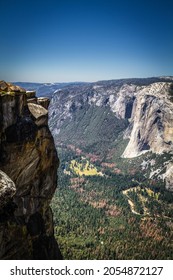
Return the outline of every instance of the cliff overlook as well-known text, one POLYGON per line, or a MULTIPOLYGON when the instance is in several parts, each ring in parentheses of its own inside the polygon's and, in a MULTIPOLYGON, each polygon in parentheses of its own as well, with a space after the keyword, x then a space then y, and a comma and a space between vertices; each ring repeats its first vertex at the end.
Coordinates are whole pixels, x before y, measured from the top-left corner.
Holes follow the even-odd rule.
POLYGON ((34 91, 28 92, 22 88, 0 80, 0 179, 0 259, 61 259, 62 257, 54 237, 54 231, 51 207, 49 206, 57 185, 57 175, 58 159, 52 136, 47 125, 48 119, 48 110, 49 100, 46 98, 37 98, 34 91))

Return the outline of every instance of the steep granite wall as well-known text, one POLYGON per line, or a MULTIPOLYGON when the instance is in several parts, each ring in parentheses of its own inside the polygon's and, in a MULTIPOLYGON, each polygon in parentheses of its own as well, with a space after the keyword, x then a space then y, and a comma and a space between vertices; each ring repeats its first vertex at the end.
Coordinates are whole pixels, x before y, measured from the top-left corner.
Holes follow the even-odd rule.
MULTIPOLYGON (((131 158, 136 157, 146 152, 151 151, 157 154, 161 154, 164 152, 172 153, 173 145, 173 105, 170 93, 172 87, 172 83, 155 83, 144 88, 139 91, 134 102, 133 107, 132 114, 130 122, 130 129, 127 130, 127 134, 130 140, 122 156, 126 158, 131 158)), ((172 159, 167 166, 166 174, 162 175, 164 180, 165 178, 166 188, 173 191, 173 164, 172 159)))
POLYGON ((173 103, 169 99, 169 93, 170 83, 155 83, 139 91, 136 97, 133 107, 131 122, 132 130, 130 136, 130 141, 123 154, 124 157, 130 158, 135 157, 149 150, 156 153, 162 153, 163 151, 167 152, 172 150, 173 146, 173 103))
POLYGON ((48 117, 48 113, 47 109, 49 102, 48 100, 37 100, 33 93, 26 93, 23 89, 4 82, 0 82, 0 167, 1 171, 0 176, 0 259, 62 259, 61 255, 54 237, 54 230, 53 226, 52 213, 49 205, 56 188, 57 182, 57 175, 58 159, 52 136, 47 125, 48 117))

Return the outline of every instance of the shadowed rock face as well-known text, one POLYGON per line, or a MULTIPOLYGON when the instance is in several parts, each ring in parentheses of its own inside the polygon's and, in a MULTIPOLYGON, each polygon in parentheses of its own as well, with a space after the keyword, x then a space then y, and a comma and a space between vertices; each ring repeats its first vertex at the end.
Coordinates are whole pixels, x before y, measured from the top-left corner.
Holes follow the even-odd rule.
MULTIPOLYGON (((57 185, 57 175, 58 159, 52 136, 47 125, 47 109, 42 107, 35 96, 34 102, 28 102, 27 95, 23 89, 19 88, 14 90, 13 86, 1 81, 0 86, 0 91, 6 91, 7 93, 0 93, 0 168, 2 171, 0 174, 0 259, 62 259, 61 255, 54 237, 54 230, 53 226, 52 213, 49 205, 57 185), (12 88, 13 94, 10 94, 9 87, 12 88)), ((45 105, 47 100, 44 100, 45 105)))

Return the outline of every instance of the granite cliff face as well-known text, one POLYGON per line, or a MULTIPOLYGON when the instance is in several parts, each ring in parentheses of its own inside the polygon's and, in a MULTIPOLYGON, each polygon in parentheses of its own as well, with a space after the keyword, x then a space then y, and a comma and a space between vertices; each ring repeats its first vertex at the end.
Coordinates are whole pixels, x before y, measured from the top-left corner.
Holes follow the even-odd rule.
POLYGON ((58 159, 53 140, 47 124, 48 118, 48 110, 49 101, 45 98, 36 98, 34 92, 27 92, 21 88, 2 81, 0 83, 0 180, 0 259, 62 259, 61 255, 54 237, 54 232, 51 208, 49 205, 57 185, 57 175, 58 159))
MULTIPOLYGON (((144 153, 150 151, 157 154, 161 154, 164 152, 171 154, 173 147, 173 104, 171 100, 170 94, 172 85, 171 83, 155 83, 144 88, 140 90, 136 96, 134 103, 131 117, 130 122, 130 128, 125 135, 130 139, 128 144, 122 156, 125 158, 133 158, 139 156, 144 153)), ((167 166, 166 172, 161 176, 165 181, 167 190, 173 190, 173 164, 171 159, 170 161, 164 164, 167 166)))
POLYGON ((124 84, 120 86, 114 86, 88 85, 80 87, 70 87, 56 92, 52 100, 49 114, 51 119, 50 126, 53 128, 52 131, 55 136, 59 135, 65 121, 71 121, 75 112, 79 113, 85 107, 87 112, 89 107, 98 108, 108 108, 119 119, 128 119, 129 123, 127 131, 125 133, 125 137, 129 138, 130 140, 122 156, 126 158, 132 158, 150 150, 155 153, 159 153, 171 151, 173 147, 173 117, 172 113, 173 109, 173 104, 170 99, 169 90, 170 92, 171 83, 167 82, 158 82, 143 86, 131 84, 124 84))
POLYGON ((169 95, 170 83, 156 83, 144 88, 139 91, 134 102, 132 114, 130 122, 132 127, 132 130, 129 136, 130 140, 123 154, 124 157, 131 158, 138 156, 142 153, 146 152, 149 150, 156 153, 159 153, 171 151, 173 147, 173 103, 169 99, 169 95))
MULTIPOLYGON (((149 152, 159 156, 166 152, 171 157, 173 145, 173 91, 172 78, 168 81, 166 78, 162 80, 147 79, 143 81, 138 80, 134 81, 104 81, 91 84, 70 86, 55 92, 49 108, 50 124, 50 128, 55 138, 59 141, 58 145, 67 142, 66 145, 78 143, 81 149, 87 147, 88 150, 93 148, 96 142, 98 147, 113 146, 120 132, 123 132, 124 138, 129 141, 121 154, 122 158, 132 159, 140 156, 145 153, 149 152)), ((151 179, 156 172, 161 179, 165 179, 167 189, 173 189, 172 170, 172 160, 167 161, 162 158, 162 166, 156 168, 152 167, 149 176, 151 179)))

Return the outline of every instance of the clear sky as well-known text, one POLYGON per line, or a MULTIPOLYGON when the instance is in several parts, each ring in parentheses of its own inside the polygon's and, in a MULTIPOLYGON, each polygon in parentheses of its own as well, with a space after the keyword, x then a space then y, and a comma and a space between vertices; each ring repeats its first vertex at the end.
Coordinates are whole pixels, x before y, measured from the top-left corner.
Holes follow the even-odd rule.
POLYGON ((144 77, 166 75, 173 75, 173 0, 167 0, 58 0, 0 0, 0 24, 1 28, 0 45, 0 79, 11 81, 50 82, 89 81, 134 77, 144 77))

